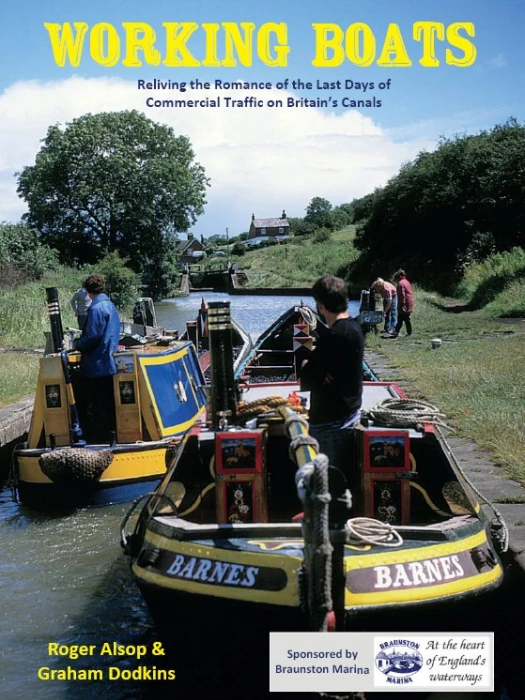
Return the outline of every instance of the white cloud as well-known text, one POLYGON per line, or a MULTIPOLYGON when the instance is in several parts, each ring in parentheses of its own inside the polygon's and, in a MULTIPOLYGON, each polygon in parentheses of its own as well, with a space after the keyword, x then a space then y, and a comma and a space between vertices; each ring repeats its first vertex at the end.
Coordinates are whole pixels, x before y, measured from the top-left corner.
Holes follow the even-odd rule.
MULTIPOLYGON (((281 91, 214 91, 138 90, 136 81, 71 77, 65 80, 45 83, 33 81, 15 83, 0 96, 0 220, 18 220, 26 206, 16 195, 15 172, 32 163, 50 124, 68 122, 84 113, 130 109, 138 109, 154 120, 171 125, 176 133, 190 136, 198 161, 204 166, 213 186, 208 191, 206 213, 192 229, 198 234, 223 233, 227 225, 232 236, 248 228, 252 212, 258 217, 278 216, 284 207, 289 216, 302 216, 311 197, 323 196, 336 205, 367 194, 397 172, 400 164, 414 157, 419 150, 435 146, 430 139, 396 141, 371 118, 355 110, 334 114, 315 108, 158 108, 147 108, 145 102, 148 95, 158 99, 201 99, 229 95, 241 100, 248 94, 260 99, 285 99, 292 94, 281 91)), ((373 117, 380 118, 380 107, 373 117)))
POLYGON ((501 53, 496 56, 492 58, 488 61, 488 65, 493 68, 500 68, 504 67, 508 65, 507 62, 506 58, 503 53, 501 53))

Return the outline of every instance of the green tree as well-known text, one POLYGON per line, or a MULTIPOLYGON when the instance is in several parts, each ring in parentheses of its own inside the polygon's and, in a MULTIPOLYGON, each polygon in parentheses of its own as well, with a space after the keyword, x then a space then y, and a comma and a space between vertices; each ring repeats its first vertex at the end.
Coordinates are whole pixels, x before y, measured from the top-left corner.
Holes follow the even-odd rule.
POLYGON ((495 252, 504 251, 523 245, 525 238, 525 217, 523 203, 525 195, 525 128, 512 119, 480 134, 441 139, 435 152, 420 152, 413 162, 404 164, 398 173, 382 188, 354 203, 355 219, 360 222, 355 241, 369 267, 376 261, 387 261, 391 270, 400 265, 412 271, 412 280, 421 280, 448 294, 470 264, 484 259, 495 252))
POLYGON ((115 113, 87 114, 61 128, 57 125, 51 126, 33 165, 25 167, 18 175, 18 194, 27 202, 29 211, 25 218, 29 225, 39 230, 44 241, 58 250, 63 262, 96 262, 105 253, 118 251, 127 257, 134 270, 141 271, 147 259, 151 259, 169 244, 168 237, 175 232, 187 230, 204 211, 205 191, 209 184, 202 166, 194 161, 195 156, 188 137, 176 135, 171 128, 154 122, 137 111, 124 111, 115 113))
POLYGON ((332 229, 332 217, 331 219, 332 205, 328 200, 320 197, 314 197, 307 206, 306 211, 305 221, 314 225, 318 228, 326 227, 332 229))

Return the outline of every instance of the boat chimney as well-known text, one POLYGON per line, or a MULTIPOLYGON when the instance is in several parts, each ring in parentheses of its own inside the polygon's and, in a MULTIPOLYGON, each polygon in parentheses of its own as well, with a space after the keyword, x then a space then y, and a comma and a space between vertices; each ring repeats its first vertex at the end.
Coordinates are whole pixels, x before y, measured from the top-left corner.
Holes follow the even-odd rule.
POLYGON ((220 427, 225 420, 229 423, 234 422, 236 415, 236 395, 234 378, 233 357, 232 328, 230 310, 230 301, 225 302, 210 302, 208 306, 208 325, 210 356, 210 417, 213 427, 220 427))
POLYGON ((57 353, 64 349, 64 333, 63 329, 59 302, 58 291, 57 287, 46 288, 47 301, 47 305, 51 328, 52 350, 53 353, 57 353))

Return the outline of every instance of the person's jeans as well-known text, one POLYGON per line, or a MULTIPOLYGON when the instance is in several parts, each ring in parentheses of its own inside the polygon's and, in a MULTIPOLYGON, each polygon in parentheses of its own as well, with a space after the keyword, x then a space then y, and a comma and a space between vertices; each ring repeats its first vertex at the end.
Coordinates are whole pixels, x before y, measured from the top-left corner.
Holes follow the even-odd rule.
POLYGON ((354 480, 353 475, 354 470, 353 465, 353 432, 360 419, 360 413, 357 413, 349 419, 341 420, 330 423, 310 425, 309 434, 317 440, 319 444, 319 452, 328 456, 330 465, 339 469, 346 477, 348 482, 352 484, 354 480))
POLYGON ((394 295, 392 299, 392 303, 389 310, 385 316, 385 321, 384 330, 388 332, 393 331, 396 327, 398 315, 397 312, 397 295, 394 295))

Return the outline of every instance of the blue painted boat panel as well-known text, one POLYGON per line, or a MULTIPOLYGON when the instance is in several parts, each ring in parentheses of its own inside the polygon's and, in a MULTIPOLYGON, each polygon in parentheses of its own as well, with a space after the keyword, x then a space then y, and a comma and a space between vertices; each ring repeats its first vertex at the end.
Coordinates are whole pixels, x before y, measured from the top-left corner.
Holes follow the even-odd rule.
POLYGON ((144 374, 160 430, 163 437, 179 435, 186 431, 199 416, 206 404, 206 397, 203 387, 204 381, 193 351, 192 345, 188 345, 182 352, 178 350, 170 354, 154 355, 139 357, 139 363, 144 374))

